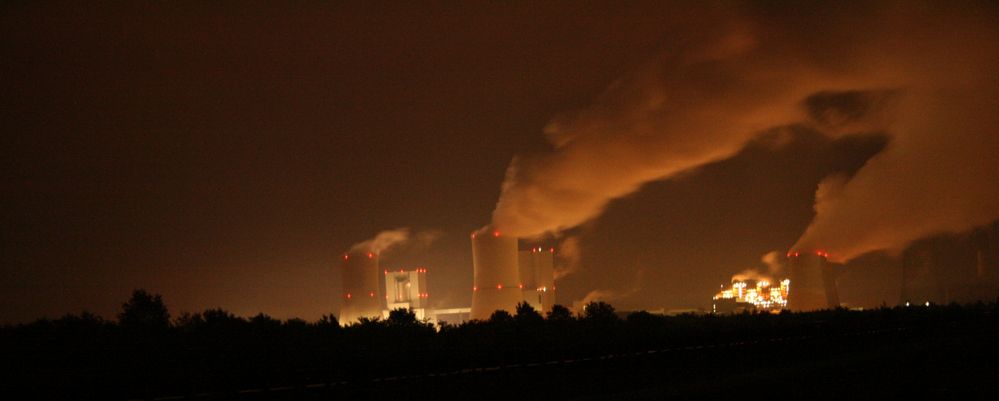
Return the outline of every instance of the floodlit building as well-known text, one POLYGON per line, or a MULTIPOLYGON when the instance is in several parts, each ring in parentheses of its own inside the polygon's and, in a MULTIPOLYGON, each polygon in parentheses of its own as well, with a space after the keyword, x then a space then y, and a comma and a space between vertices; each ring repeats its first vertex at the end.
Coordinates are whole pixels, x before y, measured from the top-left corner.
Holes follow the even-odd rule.
POLYGON ((414 269, 384 270, 385 279, 384 288, 386 307, 383 311, 382 317, 387 318, 391 310, 403 308, 412 310, 419 321, 430 317, 429 306, 429 297, 427 281, 427 268, 419 267, 414 269))
POLYGON ((773 284, 768 280, 755 280, 733 281, 729 288, 722 287, 720 291, 713 297, 712 308, 712 313, 722 314, 731 313, 740 313, 744 311, 764 311, 777 312, 788 307, 791 280, 785 279, 773 284))

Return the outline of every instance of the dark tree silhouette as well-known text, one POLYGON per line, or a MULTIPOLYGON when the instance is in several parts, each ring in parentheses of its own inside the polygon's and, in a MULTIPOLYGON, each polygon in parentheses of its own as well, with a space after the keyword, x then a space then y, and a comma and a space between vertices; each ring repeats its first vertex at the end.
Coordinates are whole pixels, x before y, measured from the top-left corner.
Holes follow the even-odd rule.
POLYGON ((584 306, 584 319, 597 322, 612 322, 618 320, 615 310, 610 304, 600 301, 593 301, 584 306))
POLYGON ((340 325, 338 320, 336 316, 331 314, 327 314, 322 316, 315 324, 317 327, 328 328, 334 328, 339 329, 340 325))
POLYGON ((564 306, 559 304, 555 304, 552 308, 547 314, 547 318, 550 320, 561 321, 573 320, 573 316, 572 312, 568 308, 564 306))
POLYGON ((412 310, 403 308, 398 308, 390 311, 386 323, 390 326, 399 326, 403 327, 408 326, 413 326, 419 323, 414 312, 412 310))
POLYGON ((489 321, 493 323, 509 323, 513 321, 513 317, 508 311, 504 310, 496 310, 490 317, 489 321))
POLYGON ((542 322, 543 318, 531 305, 526 302, 521 302, 516 307, 516 313, 514 317, 518 323, 527 324, 538 324, 542 322))
POLYGON ((122 311, 119 315, 119 322, 122 327, 133 328, 164 329, 170 326, 170 316, 160 294, 151 294, 143 289, 137 289, 133 293, 130 299, 122 305, 122 311))

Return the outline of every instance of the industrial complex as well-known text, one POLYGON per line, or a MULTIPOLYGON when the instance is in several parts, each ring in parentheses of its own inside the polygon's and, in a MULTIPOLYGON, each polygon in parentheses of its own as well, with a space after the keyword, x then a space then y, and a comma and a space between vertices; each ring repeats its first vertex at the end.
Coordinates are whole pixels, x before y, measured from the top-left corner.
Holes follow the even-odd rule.
MULTIPOLYGON (((391 310, 402 308, 411 310, 422 321, 456 323, 472 319, 485 320, 498 310, 504 310, 513 314, 517 305, 525 302, 541 313, 549 312, 555 303, 555 248, 533 247, 521 250, 518 238, 488 227, 471 234, 473 280, 471 303, 469 307, 435 309, 431 304, 427 268, 387 269, 380 266, 378 253, 365 249, 355 249, 343 255, 342 281, 343 285, 343 305, 339 318, 341 324, 349 324, 362 319, 386 318, 391 310)), ((838 283, 845 269, 845 265, 830 262, 828 253, 821 250, 793 250, 786 253, 784 277, 762 277, 734 279, 728 286, 723 285, 712 298, 711 313, 806 311, 841 307, 838 283)), ((953 246, 937 249, 918 242, 902 256, 900 304, 916 298, 920 302, 945 303, 961 300, 982 299, 993 293, 995 277, 989 241, 995 237, 996 225, 988 232, 976 232, 966 247, 974 252, 966 252, 953 246), (964 254, 970 255, 966 264, 972 267, 960 282, 943 276, 936 260, 959 261, 964 254)))
POLYGON ((503 235, 497 230, 481 230, 471 235, 474 274, 471 306, 467 308, 434 309, 430 305, 430 295, 428 289, 428 269, 424 267, 409 269, 383 270, 379 265, 377 252, 355 250, 344 254, 342 271, 343 304, 338 321, 345 325, 364 319, 386 318, 392 309, 411 309, 418 319, 434 322, 458 322, 471 319, 487 320, 497 309, 514 313, 518 303, 525 302, 542 313, 549 311, 554 303, 556 287, 554 282, 555 248, 534 248, 519 250, 517 237, 503 235), (379 286, 379 272, 383 272, 384 284, 379 286))

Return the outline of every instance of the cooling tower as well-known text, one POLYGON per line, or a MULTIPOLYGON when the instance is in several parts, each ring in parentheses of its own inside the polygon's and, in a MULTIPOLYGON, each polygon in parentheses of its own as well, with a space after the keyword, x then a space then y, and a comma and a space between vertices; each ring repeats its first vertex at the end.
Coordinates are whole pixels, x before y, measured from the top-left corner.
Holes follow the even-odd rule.
POLYGON ((518 243, 516 237, 502 235, 497 231, 484 229, 472 234, 472 246, 474 277, 473 282, 473 292, 470 319, 486 320, 497 310, 505 310, 513 314, 517 304, 523 300, 522 290, 523 286, 520 280, 518 264, 518 243))
POLYGON ((790 287, 788 297, 788 309, 795 311, 808 311, 839 307, 839 302, 835 273, 828 263, 826 253, 820 252, 792 252, 788 254, 790 270, 790 287))
POLYGON ((374 318, 382 316, 382 300, 379 289, 379 277, 380 273, 377 253, 352 251, 344 255, 344 260, 342 272, 343 294, 343 306, 340 312, 339 322, 343 325, 353 323, 362 317, 374 318))
POLYGON ((521 281, 523 285, 523 299, 542 314, 550 311, 555 299, 554 271, 555 249, 535 247, 528 250, 520 251, 518 261, 521 281))

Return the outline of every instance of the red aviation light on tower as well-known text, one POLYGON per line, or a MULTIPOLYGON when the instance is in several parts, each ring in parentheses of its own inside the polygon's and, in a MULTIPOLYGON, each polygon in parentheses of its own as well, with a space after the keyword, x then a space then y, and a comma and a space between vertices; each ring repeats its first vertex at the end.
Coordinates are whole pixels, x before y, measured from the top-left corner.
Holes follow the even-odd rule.
POLYGON ((348 260, 349 260, 349 254, 345 254, 344 253, 343 258, 345 261, 348 260))
POLYGON ((503 287, 503 285, 501 284, 499 284, 495 287, 498 289, 502 289, 503 287))
POLYGON ((501 235, 499 231, 493 231, 493 234, 492 232, 493 237, 500 237, 500 235, 501 235))
POLYGON ((368 254, 367 252, 367 256, 369 259, 373 258, 374 254, 370 252, 368 254))

